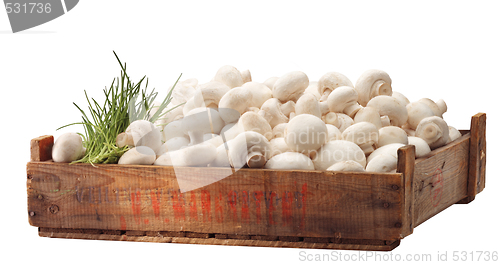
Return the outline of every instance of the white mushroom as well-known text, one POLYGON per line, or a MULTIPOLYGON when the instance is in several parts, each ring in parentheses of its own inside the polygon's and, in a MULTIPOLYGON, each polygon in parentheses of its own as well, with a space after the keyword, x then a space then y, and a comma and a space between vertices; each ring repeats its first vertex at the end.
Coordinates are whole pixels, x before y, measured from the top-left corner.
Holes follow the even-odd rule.
POLYGON ((213 81, 217 81, 225 84, 230 88, 240 87, 244 84, 243 79, 241 74, 239 70, 233 66, 227 65, 220 68, 219 68, 213 79, 213 81))
POLYGON ((289 147, 294 151, 303 153, 307 154, 320 148, 327 140, 328 133, 327 128, 325 124, 321 119, 315 116, 308 114, 302 114, 296 116, 290 120, 284 131, 285 135, 285 140, 289 147))
POLYGON ((321 112, 319 103, 317 99, 314 95, 310 93, 305 93, 307 94, 302 95, 297 101, 295 105, 295 113, 296 115, 305 114, 309 114, 319 117, 317 118, 321 118, 321 112))
POLYGON ((357 162, 352 160, 348 160, 344 161, 341 161, 334 164, 326 169, 328 171, 333 171, 352 172, 365 172, 365 170, 363 166, 357 162))
POLYGON ((237 87, 232 89, 225 94, 224 95, 219 102, 218 110, 221 118, 223 119, 225 123, 232 123, 238 120, 240 117, 249 106, 252 101, 252 93, 247 89, 241 87, 237 87))
POLYGON ((249 70, 248 69, 240 72, 242 77, 243 83, 251 82, 252 80, 251 74, 249 70))
POLYGON ((274 86, 274 85, 279 78, 280 77, 271 77, 267 79, 262 83, 272 90, 274 86))
POLYGON ((269 159, 265 165, 266 170, 267 169, 292 170, 314 170, 314 166, 310 158, 304 154, 293 152, 285 152, 280 154, 276 155, 269 159))
POLYGON ((365 122, 369 122, 375 125, 378 129, 382 128, 382 123, 380 115, 377 109, 370 107, 362 107, 356 114, 354 118, 354 123, 365 122))
POLYGON ((305 88, 304 94, 309 94, 307 93, 314 95, 317 100, 319 101, 321 97, 321 95, 319 93, 318 86, 318 82, 313 81, 312 83, 310 80, 309 85, 306 89, 305 88))
POLYGON ((182 129, 182 119, 178 120, 176 120, 168 123, 168 124, 164 126, 162 131, 161 132, 161 138, 162 142, 166 142, 170 139, 177 137, 182 137, 187 136, 182 129))
POLYGON ((418 125, 423 118, 425 118, 430 117, 435 115, 431 108, 426 104, 420 101, 416 101, 418 102, 413 102, 409 103, 406 107, 408 114, 408 118, 407 123, 409 128, 413 130, 415 130, 418 125))
POLYGON ((446 144, 449 138, 449 129, 447 123, 441 118, 437 116, 433 116, 422 119, 418 125, 415 131, 415 136, 424 139, 428 143, 430 148, 433 149, 440 147, 446 144))
POLYGON ((394 143, 400 143, 404 145, 408 145, 408 137, 406 133, 402 128, 394 126, 386 126, 378 130, 379 134, 378 143, 376 144, 377 148, 386 145, 394 143))
POLYGON ((216 148, 216 155, 214 160, 207 165, 210 167, 224 167, 228 168, 231 167, 231 164, 228 157, 228 146, 231 141, 231 140, 227 142, 220 145, 216 148))
POLYGON ((293 150, 288 146, 283 137, 278 137, 280 138, 275 138, 270 141, 271 154, 270 156, 272 157, 279 154, 286 152, 292 152, 293 150))
POLYGON ((351 81, 344 75, 340 73, 336 72, 329 72, 325 74, 318 80, 318 92, 320 96, 320 101, 324 101, 328 98, 329 94, 337 88, 342 86, 346 86, 353 87, 353 85, 351 81))
POLYGON ((138 165, 151 165, 155 162, 156 158, 156 155, 154 151, 150 148, 146 146, 137 146, 130 149, 123 154, 120 158, 118 162, 118 164, 138 165))
POLYGON ((372 172, 387 173, 394 172, 397 168, 397 158, 390 154, 386 153, 383 153, 376 156, 367 163, 366 170, 368 172, 372 172))
POLYGON ((276 138, 283 137, 285 136, 284 131, 287 125, 287 123, 281 123, 274 126, 274 128, 272 130, 272 138, 276 138))
POLYGON ((423 98, 418 101, 425 104, 431 109, 435 116, 442 118, 442 114, 447 110, 446 104, 442 99, 438 102, 441 104, 439 105, 435 102, 432 100, 428 98, 423 98))
POLYGON ((269 140, 271 140, 273 135, 271 126, 269 124, 265 118, 254 112, 245 112, 241 117, 238 122, 243 130, 244 131, 254 131, 261 134, 267 138, 269 140))
POLYGON ((213 81, 205 84, 199 85, 193 95, 186 103, 183 107, 183 113, 185 117, 188 112, 193 109, 203 107, 218 108, 219 103, 224 94, 226 94, 230 89, 228 86, 220 82, 213 81))
POLYGON ((328 135, 327 142, 337 140, 342 140, 342 133, 338 128, 333 125, 329 124, 326 124, 328 135))
POLYGON ((280 123, 287 123, 289 119, 287 116, 289 115, 289 111, 291 104, 282 104, 279 100, 275 98, 271 98, 265 102, 262 106, 260 112, 259 110, 259 114, 266 119, 272 128, 280 123), (284 114, 287 113, 288 115, 284 114))
POLYGON ((138 146, 148 146, 156 152, 158 152, 162 144, 161 140, 162 136, 160 130, 152 123, 148 121, 144 120, 136 120, 131 123, 123 133, 121 133, 117 136, 116 143, 118 147, 123 147, 127 145, 131 147, 138 146))
POLYGON ((448 126, 449 130, 449 138, 447 142, 447 143, 451 142, 461 137, 462 135, 456 128, 452 126, 448 126))
POLYGON ((381 116, 388 116, 390 120, 391 125, 398 126, 400 127, 406 123, 408 119, 408 113, 406 107, 400 104, 398 100, 390 96, 383 95, 377 96, 372 98, 365 106, 376 108, 381 116))
POLYGON ((157 154, 157 156, 159 156, 170 151, 173 151, 178 150, 189 145, 190 142, 189 137, 185 136, 181 136, 177 137, 174 137, 166 141, 160 148, 157 154))
MULTIPOLYGON (((196 124, 196 130, 201 132, 201 135, 206 133, 219 134, 222 129, 225 125, 225 124, 217 110, 210 108, 205 108, 201 107, 203 108, 198 108, 194 109, 187 113, 187 115, 182 119, 183 124, 189 122, 196 124)), ((191 137, 191 135, 185 130, 183 131, 191 137)))
POLYGON ((418 158, 427 156, 431 151, 430 147, 429 146, 422 138, 411 136, 409 136, 408 139, 408 145, 414 145, 415 147, 415 157, 418 158))
MULTIPOLYGON (((327 113, 321 117, 322 121, 326 124, 329 124, 334 126, 338 128, 340 128, 344 119, 344 118, 339 119, 338 115, 336 113, 332 112, 329 112, 327 113)), ((348 117, 347 114, 346 116, 348 117)))
POLYGON ((52 160, 55 162, 71 162, 79 159, 83 157, 84 151, 83 142, 81 137, 78 133, 68 132, 70 133, 65 133, 59 136, 52 147, 52 160))
POLYGON ((224 126, 221 131, 220 134, 224 141, 226 141, 226 142, 235 138, 236 136, 244 131, 241 127, 239 123, 229 123, 224 126))
POLYGON ((370 163, 371 160, 377 156, 384 153, 387 154, 391 155, 396 158, 397 158, 397 150, 401 147, 405 146, 404 144, 398 143, 395 143, 391 144, 385 145, 376 149, 366 158, 366 162, 369 163, 370 163))
POLYGON ((330 112, 340 113, 344 113, 353 118, 357 112, 362 107, 357 103, 358 97, 357 92, 352 87, 346 86, 338 87, 330 93, 327 99, 327 103, 329 107, 330 112))
POLYGON ((401 105, 405 106, 409 104, 410 102, 407 97, 402 94, 398 92, 394 91, 392 91, 392 97, 396 98, 400 103, 401 105))
POLYGON ((251 168, 262 168, 270 157, 271 153, 271 148, 268 140, 262 135, 258 133, 251 131, 247 131, 238 135, 234 139, 227 143, 229 148, 228 153, 229 160, 234 168, 238 169, 242 167, 246 164, 251 168))
POLYGON ((246 82, 241 88, 249 90, 252 95, 252 99, 249 105, 249 107, 253 107, 260 108, 263 104, 263 103, 269 99, 273 96, 271 89, 269 88, 265 85, 261 83, 253 82, 246 82))
POLYGON ((343 132, 345 129, 354 124, 354 120, 352 118, 347 115, 342 113, 338 113, 337 115, 338 123, 339 124, 338 127, 341 132, 343 132))
POLYGON ((178 150, 165 153, 158 157, 154 163, 154 165, 173 166, 180 166, 187 167, 191 166, 196 167, 204 167, 211 163, 215 160, 217 152, 216 147, 211 144, 207 143, 199 143, 178 150))
POLYGON ((331 141, 323 145, 317 152, 313 152, 311 156, 314 165, 316 170, 326 170, 331 166, 338 162, 344 161, 351 160, 358 162, 361 166, 366 167, 366 159, 365 155, 363 151, 359 146, 352 142, 344 140, 337 140, 335 141, 331 141))
POLYGON ((358 103, 363 106, 367 106, 367 103, 373 98, 377 96, 383 95, 390 96, 392 95, 392 89, 391 85, 392 81, 388 74, 380 70, 372 69, 364 72, 358 79, 354 87, 358 94, 358 103))
POLYGON ((294 71, 286 74, 280 77, 274 84, 272 91, 273 97, 278 99, 282 102, 293 101, 295 102, 303 93, 309 84, 309 80, 306 74, 302 72, 298 71, 294 71))
POLYGON ((379 140, 379 132, 376 127, 376 126, 371 123, 367 122, 360 122, 352 125, 346 128, 342 133, 342 139, 345 140, 350 141, 358 145, 362 149, 365 154, 368 154, 374 151, 374 147, 379 140))

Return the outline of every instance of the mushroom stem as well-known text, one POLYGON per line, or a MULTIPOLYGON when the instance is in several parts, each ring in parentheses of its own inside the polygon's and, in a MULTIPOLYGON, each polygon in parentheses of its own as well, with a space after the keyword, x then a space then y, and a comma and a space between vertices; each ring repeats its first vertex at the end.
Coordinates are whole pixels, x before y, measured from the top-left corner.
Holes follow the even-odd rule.
POLYGON ((250 152, 247 157, 247 164, 249 167, 250 168, 262 168, 265 164, 267 160, 266 159, 264 155, 260 152, 250 152))

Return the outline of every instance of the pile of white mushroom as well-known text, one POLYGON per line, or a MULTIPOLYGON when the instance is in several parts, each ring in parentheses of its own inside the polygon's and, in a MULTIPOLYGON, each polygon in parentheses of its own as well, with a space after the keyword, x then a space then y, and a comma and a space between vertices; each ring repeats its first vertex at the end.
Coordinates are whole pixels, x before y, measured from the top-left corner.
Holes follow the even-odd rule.
POLYGON ((336 72, 325 73, 317 82, 310 82, 306 74, 299 71, 290 72, 280 77, 272 77, 261 83, 253 82, 249 70, 241 72, 232 66, 222 66, 210 82, 201 84, 195 79, 189 79, 178 83, 173 90, 173 98, 167 109, 185 103, 166 114, 154 124, 144 120, 134 121, 125 132, 118 136, 117 143, 119 147, 127 145, 132 148, 120 158, 119 164, 126 164, 209 167, 232 167, 236 169, 243 167, 287 170, 292 169, 346 171, 395 172, 397 163, 397 149, 406 145, 415 145, 417 158, 426 156, 434 149, 442 146, 462 136, 456 129, 448 125, 442 118, 447 109, 444 100, 433 101, 427 97, 411 103, 403 94, 392 91, 391 80, 388 74, 379 70, 368 70, 361 75, 354 86, 346 76, 336 72))

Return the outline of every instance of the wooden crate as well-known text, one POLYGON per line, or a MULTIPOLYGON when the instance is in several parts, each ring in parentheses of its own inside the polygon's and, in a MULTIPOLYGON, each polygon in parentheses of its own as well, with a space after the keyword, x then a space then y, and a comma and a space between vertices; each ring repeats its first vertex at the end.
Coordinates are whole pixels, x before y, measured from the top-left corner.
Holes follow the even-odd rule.
MULTIPOLYGON (((230 176, 212 184, 184 193, 180 192, 173 167, 163 166, 107 165, 51 163, 52 136, 42 136, 31 141, 31 161, 27 165, 28 214, 30 224, 39 228, 39 235, 45 237, 129 241, 254 246, 390 251, 399 245, 401 239, 413 233, 415 227, 455 203, 468 203, 485 188, 486 143, 485 136, 486 114, 480 113, 472 117, 471 130, 461 131, 462 137, 447 145, 432 151, 429 157, 416 159, 414 146, 405 146, 398 150, 398 173, 359 173, 291 170, 287 171, 256 169, 240 169, 230 176)), ((222 168, 175 168, 189 175, 195 181, 200 178, 209 178, 217 174, 222 168)))

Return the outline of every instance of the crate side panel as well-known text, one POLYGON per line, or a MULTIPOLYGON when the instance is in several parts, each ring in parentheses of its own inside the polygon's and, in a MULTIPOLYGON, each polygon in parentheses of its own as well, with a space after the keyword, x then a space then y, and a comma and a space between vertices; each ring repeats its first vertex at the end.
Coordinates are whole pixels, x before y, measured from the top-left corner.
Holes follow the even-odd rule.
POLYGON ((453 142, 443 147, 432 151, 432 155, 426 158, 421 158, 416 160, 414 176, 414 206, 415 208, 414 213, 415 227, 426 220, 467 196, 467 188, 469 159, 469 146, 470 134, 466 134, 453 142))
MULTIPOLYGON (((230 176, 212 184, 187 192, 180 192, 175 175, 179 169, 174 170, 170 167, 144 166, 125 166, 109 165, 96 168, 89 165, 71 165, 46 162, 28 163, 28 207, 31 224, 38 227, 152 231, 183 231, 245 235, 256 235, 377 239, 399 239, 401 232, 403 194, 401 174, 378 174, 356 173, 348 174, 314 171, 283 171, 242 169, 230 176)), ((198 178, 210 178, 222 169, 212 168, 184 168, 194 182, 198 178)))

